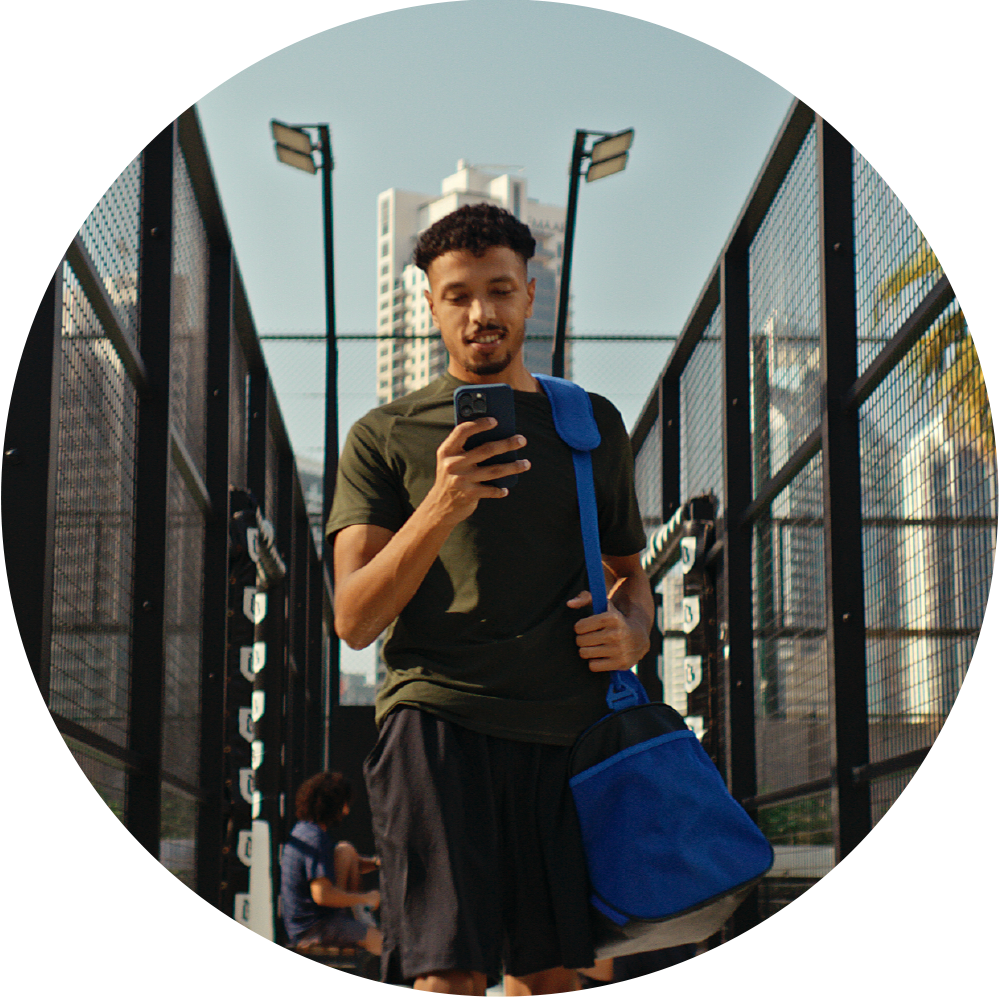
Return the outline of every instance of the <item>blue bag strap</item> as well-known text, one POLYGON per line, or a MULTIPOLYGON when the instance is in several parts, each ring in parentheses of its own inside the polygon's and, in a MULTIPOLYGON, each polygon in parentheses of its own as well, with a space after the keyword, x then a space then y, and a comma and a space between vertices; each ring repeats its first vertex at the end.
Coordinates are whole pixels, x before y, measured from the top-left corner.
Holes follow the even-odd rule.
MULTIPOLYGON (((586 567, 594 615, 607 611, 608 603, 601 553, 591 451, 600 444, 601 439, 589 396, 583 388, 569 380, 534 373, 551 404, 555 428, 560 437, 571 449, 575 476, 586 567)), ((606 701, 611 711, 648 702, 648 697, 641 683, 631 671, 613 671, 610 676, 606 701)))

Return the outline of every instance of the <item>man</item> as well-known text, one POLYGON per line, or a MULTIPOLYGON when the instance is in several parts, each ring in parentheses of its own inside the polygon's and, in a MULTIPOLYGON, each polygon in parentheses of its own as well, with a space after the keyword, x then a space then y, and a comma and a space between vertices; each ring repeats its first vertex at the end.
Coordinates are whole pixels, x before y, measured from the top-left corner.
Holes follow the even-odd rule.
POLYGON ((370 916, 370 910, 378 908, 381 899, 378 891, 362 892, 361 875, 378 867, 378 859, 361 857, 351 843, 343 840, 335 844, 329 833, 349 812, 352 791, 349 783, 338 772, 320 772, 305 781, 298 789, 295 804, 297 821, 281 854, 281 894, 282 916, 289 939, 296 947, 318 944, 342 947, 361 947, 376 956, 381 952, 382 936, 370 916))
POLYGON ((647 650, 653 610, 651 593, 638 559, 645 542, 633 490, 631 450, 620 416, 607 399, 591 396, 603 443, 593 452, 601 540, 613 604, 605 614, 591 615, 571 453, 555 432, 548 400, 522 361, 526 319, 531 316, 536 285, 526 277, 535 242, 526 226, 495 205, 479 204, 458 209, 423 232, 413 258, 430 279, 427 300, 450 357, 448 371, 429 386, 369 413, 352 428, 341 457, 335 503, 326 529, 335 551, 335 630, 353 648, 364 648, 391 625, 384 653, 389 672, 375 704, 380 735, 365 767, 382 865, 383 979, 430 991, 477 995, 503 970, 507 995, 550 993, 580 988, 574 969, 593 965, 586 867, 565 768, 577 734, 606 713, 607 671, 632 667, 647 650), (518 435, 464 451, 466 440, 495 423, 490 417, 454 425, 452 394, 461 385, 500 382, 513 387, 518 435), (522 458, 484 468, 478 463, 516 449, 522 458), (521 478, 510 490, 488 482, 513 473, 521 478))

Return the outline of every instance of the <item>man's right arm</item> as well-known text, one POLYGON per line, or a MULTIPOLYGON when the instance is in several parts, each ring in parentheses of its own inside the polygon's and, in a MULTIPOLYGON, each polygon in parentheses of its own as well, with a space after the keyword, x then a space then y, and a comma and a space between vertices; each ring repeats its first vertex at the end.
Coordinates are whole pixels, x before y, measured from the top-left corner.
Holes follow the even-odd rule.
POLYGON ((380 526, 359 524, 342 528, 334 538, 335 601, 335 630, 354 649, 361 649, 371 644, 400 613, 416 592, 453 528, 475 510, 481 499, 506 497, 508 490, 487 484, 486 480, 525 472, 530 464, 525 460, 480 468, 479 462, 524 446, 525 440, 520 436, 496 442, 490 442, 466 452, 463 444, 475 433, 496 426, 493 417, 458 424, 437 450, 435 483, 422 502, 396 533, 380 526))

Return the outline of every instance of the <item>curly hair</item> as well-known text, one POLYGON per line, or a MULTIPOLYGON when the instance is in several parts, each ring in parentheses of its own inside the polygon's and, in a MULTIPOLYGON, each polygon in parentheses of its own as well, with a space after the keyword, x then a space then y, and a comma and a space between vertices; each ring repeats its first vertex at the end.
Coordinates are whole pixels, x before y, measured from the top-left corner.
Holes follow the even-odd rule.
POLYGON ((297 791, 295 801, 295 812, 298 819, 325 825, 336 825, 342 817, 343 807, 352 801, 352 791, 350 783, 338 772, 325 771, 316 774, 304 781, 297 791))
POLYGON ((465 250, 478 257, 493 247, 508 247, 519 255, 526 262, 534 255, 536 242, 527 226, 508 211, 490 203, 484 202, 460 207, 437 221, 420 235, 413 256, 414 264, 426 273, 433 260, 450 251, 465 250))

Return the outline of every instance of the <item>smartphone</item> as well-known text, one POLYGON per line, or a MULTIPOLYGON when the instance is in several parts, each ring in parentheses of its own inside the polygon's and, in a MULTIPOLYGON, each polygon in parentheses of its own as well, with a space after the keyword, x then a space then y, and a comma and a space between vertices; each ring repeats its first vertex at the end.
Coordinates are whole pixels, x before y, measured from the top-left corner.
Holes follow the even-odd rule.
MULTIPOLYGON (((516 434, 513 389, 505 383, 498 384, 472 385, 457 388, 454 393, 455 424, 485 417, 494 417, 497 421, 495 428, 473 435, 466 443, 465 450, 470 450, 485 442, 506 439, 516 434)), ((484 465, 501 464, 517 460, 519 454, 516 450, 495 457, 479 464, 484 465)), ((509 488, 517 483, 517 474, 488 481, 492 485, 509 488)))

